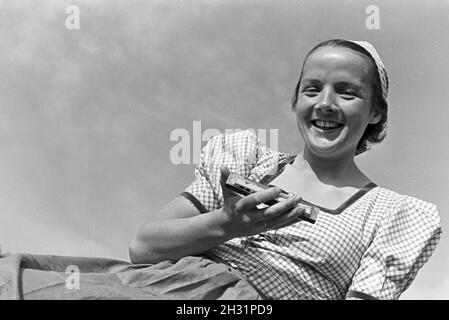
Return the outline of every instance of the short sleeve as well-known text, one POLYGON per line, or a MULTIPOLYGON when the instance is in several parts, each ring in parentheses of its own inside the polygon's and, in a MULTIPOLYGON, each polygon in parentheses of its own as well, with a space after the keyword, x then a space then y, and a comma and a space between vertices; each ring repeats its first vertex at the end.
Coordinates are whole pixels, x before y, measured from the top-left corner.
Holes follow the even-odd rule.
POLYGON ((266 155, 267 148, 258 140, 256 135, 249 130, 235 132, 230 134, 220 134, 210 138, 202 150, 199 162, 196 167, 194 173, 194 180, 185 190, 181 195, 188 199, 201 213, 209 212, 222 207, 223 201, 222 191, 220 183, 220 166, 225 165, 232 172, 248 177, 253 169, 260 161, 262 155, 266 155))
POLYGON ((439 214, 435 205, 409 196, 401 196, 391 210, 383 219, 370 245, 362 257, 347 294, 346 298, 374 299, 389 300, 397 299, 411 284, 420 268, 429 260, 439 241, 442 232, 439 214))

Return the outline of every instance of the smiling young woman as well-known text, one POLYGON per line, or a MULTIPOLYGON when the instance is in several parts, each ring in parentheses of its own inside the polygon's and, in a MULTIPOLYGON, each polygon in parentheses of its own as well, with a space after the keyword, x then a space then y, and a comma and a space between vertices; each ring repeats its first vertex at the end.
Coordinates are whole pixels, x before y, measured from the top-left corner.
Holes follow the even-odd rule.
MULTIPOLYGON (((341 203, 353 193, 371 182, 360 170, 354 162, 354 157, 358 152, 362 152, 361 148, 366 148, 365 133, 368 127, 379 125, 383 115, 386 122, 386 112, 382 113, 376 99, 376 89, 383 86, 375 84, 379 81, 376 65, 367 55, 346 46, 341 46, 345 42, 330 41, 316 48, 309 54, 304 64, 295 94, 292 110, 296 113, 297 125, 306 144, 303 153, 298 155, 293 164, 296 168, 303 170, 301 183, 295 188, 296 192, 319 203, 326 203, 332 207, 332 202, 341 203)), ((290 189, 294 187, 289 184, 290 189)))
POLYGON ((418 271, 430 258, 441 236, 440 216, 435 205, 376 185, 356 165, 353 158, 384 138, 387 112, 388 77, 383 63, 373 46, 366 41, 336 40, 325 41, 314 48, 306 57, 292 101, 292 109, 301 135, 305 142, 303 153, 293 155, 271 150, 249 130, 213 136, 203 149, 191 184, 141 227, 130 246, 129 251, 132 264, 106 259, 24 255, 14 255, 0 259, 0 277, 15 278, 0 286, 0 297, 59 298, 213 299, 396 299, 410 286, 418 271), (273 187, 245 196, 239 196, 224 186, 230 172, 273 187), (80 266, 79 290, 65 290, 65 269, 67 265, 80 266), (314 224, 298 219, 304 210, 297 203, 313 205, 321 211, 314 224), (258 205, 277 198, 283 190, 298 195, 264 208, 258 205))
POLYGON ((142 227, 130 248, 131 259, 135 261, 155 263, 168 258, 177 259, 196 254, 227 265, 238 271, 263 298, 274 299, 397 299, 413 280, 417 272, 430 257, 440 239, 441 227, 438 211, 433 204, 377 186, 356 165, 354 157, 370 148, 371 144, 381 142, 385 136, 387 113, 388 76, 384 65, 374 47, 369 42, 335 39, 321 43, 311 50, 305 59, 292 101, 292 107, 300 133, 305 142, 304 151, 296 156, 271 150, 248 131, 214 136, 203 149, 200 162, 195 171, 195 179, 185 191, 160 212, 161 220, 149 222, 142 227), (230 171, 262 183, 276 186, 244 197, 238 197, 223 186, 230 171), (296 220, 301 211, 293 206, 300 202, 318 207, 321 212, 315 224, 296 220), (276 197, 282 190, 301 196, 264 209, 258 209, 258 204, 276 197))

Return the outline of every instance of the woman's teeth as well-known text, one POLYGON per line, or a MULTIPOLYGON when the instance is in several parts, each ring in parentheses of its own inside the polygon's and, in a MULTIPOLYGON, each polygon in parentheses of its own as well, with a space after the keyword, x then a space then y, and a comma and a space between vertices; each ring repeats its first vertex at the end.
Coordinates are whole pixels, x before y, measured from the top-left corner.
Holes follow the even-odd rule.
POLYGON ((336 122, 330 121, 315 120, 314 122, 313 120, 314 125, 318 127, 318 128, 325 129, 331 129, 336 128, 341 126, 343 125, 336 122))

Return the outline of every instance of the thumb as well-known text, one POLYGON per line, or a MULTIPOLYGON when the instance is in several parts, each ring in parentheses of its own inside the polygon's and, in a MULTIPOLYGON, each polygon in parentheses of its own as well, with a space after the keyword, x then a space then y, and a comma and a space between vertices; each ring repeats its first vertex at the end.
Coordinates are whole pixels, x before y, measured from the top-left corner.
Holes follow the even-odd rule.
POLYGON ((234 192, 227 188, 226 185, 227 178, 229 177, 230 173, 229 169, 225 166, 221 166, 220 169, 221 176, 220 177, 220 182, 222 189, 224 199, 234 195, 235 196, 234 192))
POLYGON ((221 166, 220 169, 221 177, 220 175, 220 180, 222 183, 226 183, 227 178, 228 178, 230 173, 229 169, 225 166, 221 166))

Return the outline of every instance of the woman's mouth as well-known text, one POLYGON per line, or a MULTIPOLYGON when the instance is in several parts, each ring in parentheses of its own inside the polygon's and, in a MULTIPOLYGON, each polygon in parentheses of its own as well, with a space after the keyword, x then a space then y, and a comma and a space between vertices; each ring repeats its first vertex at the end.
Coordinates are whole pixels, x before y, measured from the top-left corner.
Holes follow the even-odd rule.
POLYGON ((343 127, 343 124, 339 123, 339 122, 324 120, 312 120, 311 123, 313 126, 321 130, 326 131, 331 131, 338 128, 343 127))

